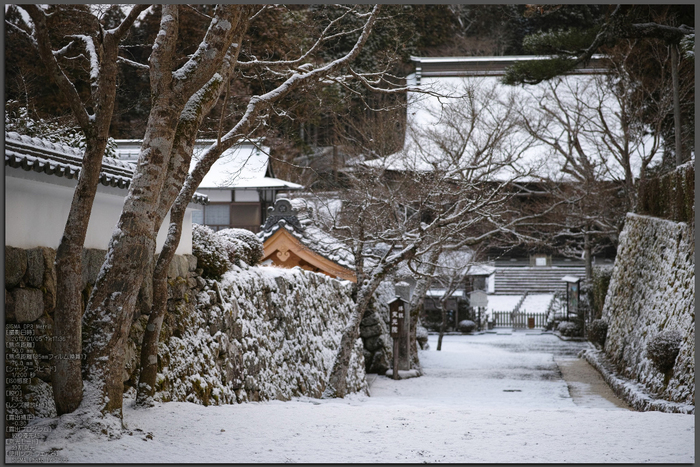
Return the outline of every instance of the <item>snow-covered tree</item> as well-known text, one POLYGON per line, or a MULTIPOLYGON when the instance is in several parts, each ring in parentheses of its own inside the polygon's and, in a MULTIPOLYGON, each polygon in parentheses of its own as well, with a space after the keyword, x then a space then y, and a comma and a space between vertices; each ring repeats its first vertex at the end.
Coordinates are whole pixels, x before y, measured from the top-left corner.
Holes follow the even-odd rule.
MULTIPOLYGON (((523 41, 524 47, 531 53, 547 57, 542 59, 518 63, 508 69, 504 79, 507 84, 536 84, 574 70, 577 66, 589 62, 594 54, 604 52, 613 45, 630 40, 658 41, 664 44, 670 56, 671 80, 669 87, 672 91, 674 122, 676 166, 687 160, 683 155, 681 136, 681 106, 679 72, 681 56, 679 49, 688 50, 694 48, 688 44, 694 42, 694 27, 679 23, 679 18, 688 17, 688 10, 692 22, 692 10, 685 9, 683 5, 665 5, 609 5, 609 12, 602 21, 593 27, 576 27, 532 34, 523 41)), ((540 5, 539 10, 545 14, 568 6, 563 5, 547 6, 540 5)), ((657 69, 649 68, 649 75, 657 75, 657 69)), ((648 57, 641 57, 646 61, 648 57)))
POLYGON ((81 355, 81 326, 82 308, 81 285, 82 251, 99 178, 103 155, 107 146, 117 87, 116 79, 119 45, 135 21, 148 5, 134 5, 123 20, 110 28, 103 27, 102 23, 88 8, 76 7, 76 14, 82 15, 88 25, 63 38, 59 44, 52 43, 49 21, 57 14, 37 5, 18 5, 28 14, 30 21, 22 27, 6 21, 6 26, 25 37, 38 54, 71 111, 81 131, 85 149, 82 166, 64 231, 56 255, 57 289, 62 292, 58 294, 54 316, 54 335, 53 352, 56 357, 56 368, 52 378, 55 402, 59 414, 75 411, 82 398, 81 359, 74 357, 81 355), (78 77, 89 84, 90 93, 79 93, 76 82, 78 78, 72 81, 65 71, 66 64, 74 60, 83 61, 86 74, 78 77))
POLYGON ((441 322, 440 326, 437 346, 436 350, 441 351, 443 338, 446 329, 447 319, 447 302, 453 295, 463 284, 472 267, 474 255, 474 251, 469 251, 451 250, 447 249, 438 259, 439 265, 435 272, 437 277, 434 282, 441 287, 442 294, 438 299, 439 307, 441 314, 441 322))
POLYGON ((591 273, 592 257, 596 250, 615 244, 614 240, 621 230, 625 212, 635 211, 638 182, 644 179, 650 166, 660 161, 662 141, 660 127, 667 113, 673 109, 670 94, 658 89, 644 89, 622 69, 614 73, 593 76, 575 75, 556 77, 535 87, 529 87, 524 90, 524 98, 528 104, 522 108, 522 120, 527 131, 540 145, 546 158, 547 171, 541 173, 542 183, 553 182, 548 187, 549 195, 565 202, 555 216, 550 216, 548 223, 533 227, 544 242, 557 246, 564 255, 586 258, 588 278, 591 273), (641 105, 650 95, 663 102, 654 107, 641 105), (649 123, 643 124, 642 113, 649 123))
MULTIPOLYGON (((372 294, 381 282, 403 262, 416 258, 429 258, 446 244, 456 249, 466 246, 478 245, 495 236, 519 239, 523 237, 517 230, 518 224, 528 222, 541 214, 525 215, 510 208, 509 202, 518 190, 517 182, 531 173, 523 157, 531 147, 532 138, 522 130, 514 93, 499 94, 494 86, 479 80, 458 83, 451 89, 432 89, 429 95, 419 94, 409 98, 425 99, 422 105, 415 105, 409 119, 410 130, 403 150, 387 157, 368 161, 349 172, 348 188, 339 192, 344 204, 332 226, 333 233, 349 245, 355 257, 355 269, 357 276, 355 313, 346 327, 325 395, 342 397, 345 393, 344 383, 352 347, 359 335, 360 322, 372 294)), ((412 334, 417 323, 417 315, 411 317, 412 334)))
MULTIPOLYGON (((125 343, 133 318, 138 293, 143 280, 154 280, 154 306, 144 340, 142 354, 144 365, 139 384, 139 401, 146 403, 155 386, 157 342, 166 302, 165 273, 179 241, 185 209, 203 177, 223 152, 264 125, 270 114, 284 111, 276 106, 291 91, 320 83, 350 65, 362 49, 378 17, 379 7, 355 6, 342 7, 338 15, 327 17, 319 35, 306 38, 307 48, 295 56, 273 61, 253 57, 239 61, 248 27, 268 5, 217 5, 209 17, 209 25, 194 53, 183 57, 178 47, 179 27, 184 17, 198 13, 188 6, 162 5, 159 32, 155 37, 148 63, 140 63, 118 55, 118 41, 147 5, 134 7, 116 28, 107 30, 95 19, 93 31, 65 39, 66 44, 59 50, 52 49, 45 20, 51 16, 41 6, 21 6, 28 12, 33 24, 32 36, 19 27, 17 32, 26 35, 34 42, 86 134, 87 150, 81 177, 94 176, 79 183, 63 243, 69 238, 69 269, 57 265, 68 287, 59 287, 70 301, 63 304, 70 328, 56 331, 78 345, 65 353, 84 354, 82 392, 80 359, 71 361, 71 402, 60 412, 70 412, 80 405, 76 414, 81 423, 97 424, 102 432, 118 434, 121 428, 125 343), (107 256, 91 294, 83 317, 84 349, 80 348, 81 325, 80 280, 80 260, 83 242, 75 230, 87 225, 107 136, 116 85, 115 72, 118 63, 135 68, 149 75, 152 103, 137 166, 118 224, 110 241, 107 256), (237 70, 244 76, 276 75, 278 83, 274 88, 248 98, 243 105, 245 111, 233 125, 223 126, 224 119, 221 115, 217 140, 203 154, 190 174, 190 161, 197 132, 203 120, 221 97, 230 98, 229 79, 237 70), (86 104, 81 101, 75 86, 62 71, 58 60, 80 47, 84 48, 92 89, 92 100, 86 104), (154 257, 156 234, 169 210, 171 215, 168 238, 156 264, 153 277, 143 277, 154 257), (337 46, 331 59, 319 57, 321 46, 337 46)), ((100 8, 85 11, 98 16, 100 8)), ((308 36, 314 32, 301 31, 308 36)), ((356 80, 362 75, 353 73, 356 80)))

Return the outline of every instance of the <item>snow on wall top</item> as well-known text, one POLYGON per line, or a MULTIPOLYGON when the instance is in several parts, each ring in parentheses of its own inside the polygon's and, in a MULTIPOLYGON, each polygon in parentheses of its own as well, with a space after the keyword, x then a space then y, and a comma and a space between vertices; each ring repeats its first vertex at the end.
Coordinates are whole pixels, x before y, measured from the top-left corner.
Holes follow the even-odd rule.
MULTIPOLYGON (((82 166, 83 150, 14 132, 5 132, 5 165, 15 168, 71 179, 78 178, 82 166)), ((125 189, 129 187, 136 165, 130 162, 109 157, 103 157, 99 182, 105 186, 125 189)), ((199 204, 205 204, 209 197, 196 192, 192 201, 199 204)))
MULTIPOLYGON (((571 179, 560 171, 566 160, 550 147, 533 140, 520 124, 507 131, 488 162, 474 156, 483 152, 491 137, 506 118, 527 119, 533 126, 539 119, 551 137, 559 136, 561 146, 567 149, 567 135, 562 125, 543 114, 537 115, 533 111, 542 105, 556 109, 555 95, 568 109, 577 108, 586 119, 597 117, 596 104, 600 105, 615 133, 622 134, 619 123, 612 116, 620 110, 617 100, 603 85, 599 65, 535 85, 509 86, 500 82, 505 67, 517 61, 537 58, 526 57, 448 57, 430 58, 412 57, 417 71, 406 80, 422 92, 412 91, 408 93, 407 128, 403 150, 388 156, 362 162, 365 166, 395 171, 411 171, 424 172, 456 166, 474 168, 486 175, 486 179, 505 180, 522 173, 521 181, 534 181, 544 177, 556 180, 571 179), (504 166, 492 173, 487 170, 500 164, 504 166), (591 107, 582 106, 581 102, 591 102, 591 107)), ((589 154, 604 154, 606 160, 613 161, 612 155, 607 155, 599 134, 592 133, 596 128, 591 127, 589 138, 582 138, 583 149, 589 154)), ((617 165, 599 162, 595 176, 601 180, 618 180, 624 178, 624 171, 617 165)), ((641 165, 640 155, 649 153, 652 141, 650 136, 632 147, 632 167, 634 176, 638 176, 641 165)))
POLYGON ((313 218, 312 209, 306 200, 297 198, 292 200, 281 199, 276 202, 274 208, 269 214, 262 231, 257 234, 263 242, 269 238, 281 228, 285 229, 301 242, 305 246, 315 253, 347 269, 354 270, 354 256, 348 247, 342 242, 318 227, 313 218))

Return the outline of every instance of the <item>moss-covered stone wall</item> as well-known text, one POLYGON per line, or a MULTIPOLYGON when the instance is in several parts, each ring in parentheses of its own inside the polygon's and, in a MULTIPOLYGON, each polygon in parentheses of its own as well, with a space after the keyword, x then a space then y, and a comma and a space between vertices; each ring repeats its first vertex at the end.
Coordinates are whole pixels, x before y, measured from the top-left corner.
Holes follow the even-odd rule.
POLYGON ((692 229, 686 224, 669 221, 652 217, 628 214, 621 237, 603 312, 603 318, 609 324, 605 350, 607 358, 616 365, 618 371, 627 378, 638 381, 659 398, 675 402, 694 404, 695 286, 694 238, 692 229), (672 372, 665 374, 654 368, 646 353, 649 342, 660 332, 677 330, 683 338, 672 372))

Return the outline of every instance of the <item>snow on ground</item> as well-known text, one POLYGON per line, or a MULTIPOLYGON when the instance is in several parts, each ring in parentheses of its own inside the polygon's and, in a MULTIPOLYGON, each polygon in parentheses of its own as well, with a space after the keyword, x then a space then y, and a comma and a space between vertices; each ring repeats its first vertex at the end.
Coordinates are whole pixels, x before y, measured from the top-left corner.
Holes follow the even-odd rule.
POLYGON ((509 312, 513 310, 518 303, 522 297, 522 294, 518 295, 488 295, 487 312, 487 316, 490 318, 493 312, 509 312))
POLYGON ((550 303, 555 296, 552 294, 528 294, 520 308, 520 312, 533 313, 546 313, 550 303))
MULTIPOLYGON (((583 407, 571 399, 554 359, 572 359, 589 344, 581 342, 564 342, 549 334, 521 331, 508 335, 445 335, 441 352, 430 350, 421 353, 425 376, 397 381, 379 375, 371 388, 372 396, 354 395, 341 400, 295 399, 286 403, 280 401, 209 407, 186 403, 164 403, 150 409, 125 408, 125 419, 132 434, 113 441, 97 440, 91 435, 39 446, 43 449, 56 449, 57 461, 91 463, 117 462, 126 463, 176 462, 181 463, 273 463, 284 462, 329 463, 450 462, 454 463, 551 462, 693 463, 694 459, 694 416, 677 414, 583 407)), ((436 336, 430 336, 430 349, 436 349, 436 336)))

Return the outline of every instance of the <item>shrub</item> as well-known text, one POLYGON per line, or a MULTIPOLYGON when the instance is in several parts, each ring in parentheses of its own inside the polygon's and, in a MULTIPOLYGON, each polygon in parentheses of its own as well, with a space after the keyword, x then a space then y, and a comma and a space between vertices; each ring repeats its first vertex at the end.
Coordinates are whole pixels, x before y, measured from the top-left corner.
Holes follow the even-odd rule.
POLYGON ((197 264, 203 271, 202 275, 207 278, 218 280, 231 266, 230 257, 233 251, 233 244, 218 236, 208 227, 197 224, 193 224, 193 255, 197 257, 197 264))
POLYGON ((240 260, 251 266, 258 264, 263 256, 263 245, 261 240, 255 234, 250 231, 245 229, 230 228, 218 231, 216 235, 226 238, 234 247, 233 257, 229 259, 232 262, 240 260))
POLYGON ((592 303, 596 318, 601 317, 612 274, 613 266, 605 266, 601 267, 593 267, 592 288, 591 292, 592 296, 592 303))
POLYGON ((429 337, 428 330, 419 323, 417 324, 416 331, 416 339, 421 349, 425 350, 429 349, 428 339, 429 337))
POLYGON ((469 333, 476 329, 476 323, 470 320, 463 320, 458 323, 458 330, 463 333, 469 333))
POLYGON ((658 334, 649 341, 647 345, 647 357, 651 360, 654 367, 663 373, 667 373, 674 367, 676 358, 679 352, 682 340, 682 336, 676 331, 666 331, 658 334))
POLYGON ((575 323, 571 321, 563 321, 558 325, 557 330, 562 336, 570 337, 574 337, 580 335, 580 330, 579 326, 575 323))
POLYGON ((594 319, 588 328, 588 337, 590 341, 598 344, 603 346, 605 342, 607 334, 608 324, 604 320, 600 319, 594 319))

